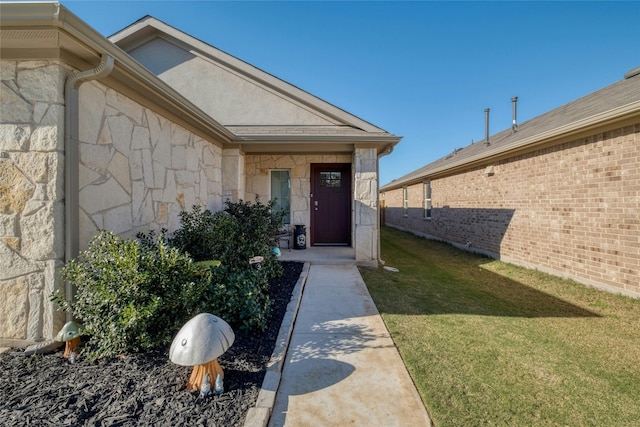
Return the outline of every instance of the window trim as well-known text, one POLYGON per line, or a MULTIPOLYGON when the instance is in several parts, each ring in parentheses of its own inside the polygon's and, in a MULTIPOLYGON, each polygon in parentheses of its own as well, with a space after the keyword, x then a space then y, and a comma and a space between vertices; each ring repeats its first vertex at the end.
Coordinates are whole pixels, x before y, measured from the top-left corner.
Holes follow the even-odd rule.
POLYGON ((427 180, 423 182, 424 186, 424 215, 423 219, 428 220, 432 220, 432 213, 433 209, 432 204, 432 193, 431 180, 427 180))
POLYGON ((288 223, 284 218, 284 224, 287 225, 291 224, 292 219, 291 204, 291 169, 287 168, 274 168, 269 170, 269 200, 273 200, 272 187, 272 181, 273 177, 272 172, 288 172, 288 185, 289 189, 288 202, 288 209, 289 219, 288 223))
POLYGON ((403 217, 408 217, 408 210, 409 206, 408 199, 408 186, 404 185, 406 186, 401 187, 403 188, 403 217))

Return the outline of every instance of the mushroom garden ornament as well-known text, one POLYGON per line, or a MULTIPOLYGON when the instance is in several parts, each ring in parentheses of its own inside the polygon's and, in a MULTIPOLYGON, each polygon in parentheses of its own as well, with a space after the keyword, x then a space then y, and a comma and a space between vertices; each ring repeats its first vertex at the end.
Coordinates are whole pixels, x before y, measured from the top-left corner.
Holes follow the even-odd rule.
POLYGON ((217 360, 234 343, 235 335, 231 327, 223 319, 208 313, 201 313, 189 320, 178 332, 171 345, 169 353, 169 358, 173 363, 184 366, 194 366, 187 385, 188 390, 201 390, 206 375, 211 382, 220 383, 220 387, 216 387, 216 390, 222 391, 222 380, 225 374, 217 360))
POLYGON ((55 338, 56 341, 61 342, 66 342, 65 350, 63 354, 63 358, 70 358, 80 343, 80 337, 82 333, 82 326, 74 321, 68 321, 59 332, 55 338))

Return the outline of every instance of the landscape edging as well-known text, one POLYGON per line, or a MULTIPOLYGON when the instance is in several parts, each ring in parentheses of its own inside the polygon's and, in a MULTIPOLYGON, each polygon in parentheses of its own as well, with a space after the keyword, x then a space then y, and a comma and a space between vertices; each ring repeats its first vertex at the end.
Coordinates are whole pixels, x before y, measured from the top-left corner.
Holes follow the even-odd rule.
POLYGON ((300 305, 304 288, 306 283, 310 267, 310 262, 305 262, 302 271, 292 292, 291 298, 282 321, 274 349, 270 359, 264 379, 257 398, 256 405, 248 410, 245 420, 244 427, 267 427, 275 402, 276 395, 280 382, 284 362, 300 305))

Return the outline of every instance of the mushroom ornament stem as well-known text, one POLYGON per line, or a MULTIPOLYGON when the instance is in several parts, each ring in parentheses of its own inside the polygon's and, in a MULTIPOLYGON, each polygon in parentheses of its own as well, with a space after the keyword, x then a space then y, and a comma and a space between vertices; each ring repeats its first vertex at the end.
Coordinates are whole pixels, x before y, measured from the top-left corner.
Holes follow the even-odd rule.
POLYGON ((224 373, 217 359, 214 359, 206 363, 194 366, 191 375, 187 384, 187 389, 192 390, 200 390, 206 374, 208 374, 209 379, 216 379, 218 374, 224 379, 224 373))
POLYGON ((70 358, 74 352, 75 349, 79 347, 81 339, 82 331, 82 326, 74 321, 71 321, 66 323, 54 339, 57 341, 66 343, 65 350, 63 354, 63 358, 70 358))
POLYGON ((73 353, 75 349, 79 347, 81 341, 80 337, 77 337, 70 340, 66 341, 65 349, 63 355, 64 358, 69 358, 71 354, 72 353, 73 353))

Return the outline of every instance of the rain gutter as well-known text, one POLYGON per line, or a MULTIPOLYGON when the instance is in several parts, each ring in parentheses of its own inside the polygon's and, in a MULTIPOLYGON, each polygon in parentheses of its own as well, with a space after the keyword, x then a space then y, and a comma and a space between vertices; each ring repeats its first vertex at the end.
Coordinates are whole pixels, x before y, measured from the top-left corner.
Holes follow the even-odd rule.
POLYGON ((392 153, 394 148, 394 144, 390 144, 385 151, 379 154, 377 158, 376 167, 376 180, 377 212, 376 233, 378 242, 377 243, 377 259, 378 263, 384 265, 385 261, 381 257, 381 239, 380 235, 381 231, 381 217, 380 194, 380 170, 379 163, 381 158, 392 153))
MULTIPOLYGON (((77 257, 79 253, 79 146, 80 142, 79 135, 79 89, 82 83, 92 80, 100 79, 109 75, 113 69, 115 61, 113 57, 104 53, 100 63, 96 68, 74 73, 66 81, 64 90, 65 104, 65 135, 64 139, 65 147, 64 165, 65 173, 65 262, 77 257)), ((67 280, 65 287, 65 293, 67 300, 71 300, 75 292, 73 284, 67 280)), ((71 313, 67 312, 67 321, 71 320, 71 313)))

